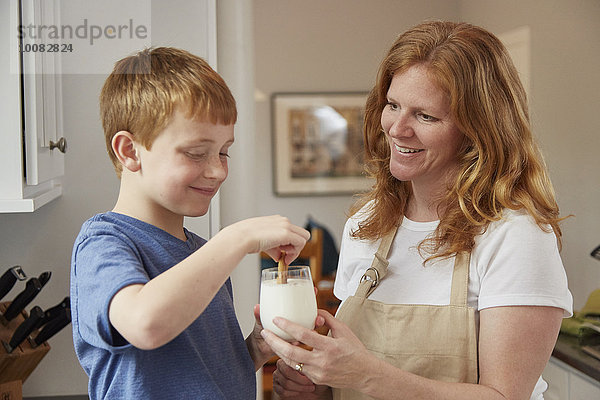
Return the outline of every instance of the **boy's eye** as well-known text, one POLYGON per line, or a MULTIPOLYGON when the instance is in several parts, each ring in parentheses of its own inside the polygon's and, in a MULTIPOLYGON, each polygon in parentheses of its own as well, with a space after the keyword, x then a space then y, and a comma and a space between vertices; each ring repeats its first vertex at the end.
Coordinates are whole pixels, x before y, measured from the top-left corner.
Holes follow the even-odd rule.
POLYGON ((185 155, 188 157, 196 160, 201 159, 205 157, 205 153, 199 153, 189 152, 185 152, 185 155))

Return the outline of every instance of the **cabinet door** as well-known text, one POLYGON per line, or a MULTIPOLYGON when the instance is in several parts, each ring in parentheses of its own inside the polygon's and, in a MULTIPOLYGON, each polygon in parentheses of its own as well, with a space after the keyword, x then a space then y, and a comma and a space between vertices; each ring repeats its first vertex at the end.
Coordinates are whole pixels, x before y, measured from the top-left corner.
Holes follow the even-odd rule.
MULTIPOLYGON (((60 54, 53 45, 58 46, 58 42, 53 42, 44 35, 31 35, 21 44, 23 69, 23 105, 25 160, 25 175, 27 185, 33 186, 64 175, 64 153, 67 147, 61 147, 65 139, 61 142, 63 130, 62 119, 62 96, 60 54)), ((60 26, 60 13, 58 1, 22 0, 21 21, 23 26, 45 27, 52 26, 60 26)))
POLYGON ((553 358, 551 358, 543 372, 543 378, 548 384, 548 388, 544 395, 545 400, 569 400, 569 372, 556 363, 555 363, 553 358))
POLYGON ((596 400, 600 399, 600 385, 592 383, 590 379, 586 379, 575 374, 571 374, 570 378, 569 393, 569 400, 596 400))

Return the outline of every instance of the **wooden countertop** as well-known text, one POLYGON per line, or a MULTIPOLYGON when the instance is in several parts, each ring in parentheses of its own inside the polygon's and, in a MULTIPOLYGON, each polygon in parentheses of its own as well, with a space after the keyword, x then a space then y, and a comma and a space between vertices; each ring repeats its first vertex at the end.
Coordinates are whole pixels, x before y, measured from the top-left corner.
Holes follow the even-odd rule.
POLYGON ((600 382, 600 360, 584 352, 581 348, 576 337, 567 335, 561 333, 558 338, 557 342, 553 351, 552 356, 560 360, 597 381, 600 382))

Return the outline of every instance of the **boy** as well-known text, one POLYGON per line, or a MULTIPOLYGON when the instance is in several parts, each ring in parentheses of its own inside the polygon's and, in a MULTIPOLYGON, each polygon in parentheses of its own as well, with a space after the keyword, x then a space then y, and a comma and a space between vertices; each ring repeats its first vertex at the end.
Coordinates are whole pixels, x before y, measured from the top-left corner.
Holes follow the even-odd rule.
POLYGON ((309 237, 309 233, 280 216, 252 218, 226 227, 208 242, 183 228, 184 216, 200 216, 206 214, 211 199, 227 176, 228 150, 234 140, 233 128, 237 115, 234 99, 222 78, 203 60, 182 50, 157 47, 119 61, 105 83, 100 98, 101 116, 109 155, 121 181, 118 199, 113 210, 93 217, 84 223, 73 248, 71 276, 72 319, 75 350, 82 366, 89 377, 90 399, 255 399, 255 371, 274 354, 259 335, 258 306, 254 311, 257 321, 254 332, 244 341, 234 312, 229 274, 246 254, 265 251, 275 259, 285 250, 287 264, 295 258, 309 237))

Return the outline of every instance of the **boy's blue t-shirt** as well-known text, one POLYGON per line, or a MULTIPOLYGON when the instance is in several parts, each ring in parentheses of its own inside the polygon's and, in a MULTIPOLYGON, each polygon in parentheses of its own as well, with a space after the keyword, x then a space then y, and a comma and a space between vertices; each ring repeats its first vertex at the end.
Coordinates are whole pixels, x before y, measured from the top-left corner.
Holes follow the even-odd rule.
POLYGON ((75 351, 83 368, 89 377, 89 399, 208 399, 212 400, 255 399, 256 391, 254 364, 247 350, 234 310, 231 283, 228 279, 202 314, 183 332, 170 342, 155 350, 141 350, 128 343, 109 323, 108 308, 112 297, 123 287, 137 283, 145 283, 186 258, 205 243, 204 239, 186 230, 187 241, 183 241, 152 225, 118 213, 109 212, 95 216, 84 223, 74 245, 72 260, 70 291, 72 312, 72 322, 75 351))

